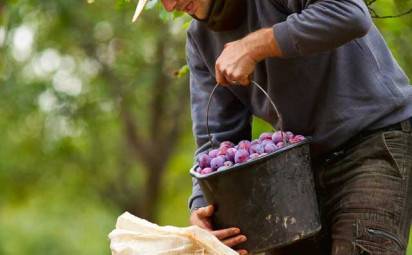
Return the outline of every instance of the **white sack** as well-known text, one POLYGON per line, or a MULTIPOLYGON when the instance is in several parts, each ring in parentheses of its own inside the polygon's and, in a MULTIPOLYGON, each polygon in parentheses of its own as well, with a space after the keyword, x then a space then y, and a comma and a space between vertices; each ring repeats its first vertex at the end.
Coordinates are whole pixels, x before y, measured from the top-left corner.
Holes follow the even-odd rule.
POLYGON ((207 231, 195 226, 181 228, 170 226, 161 227, 126 212, 117 219, 116 228, 109 235, 111 242, 110 247, 112 251, 112 255, 198 255, 238 255, 238 253, 220 242, 217 238, 207 231))

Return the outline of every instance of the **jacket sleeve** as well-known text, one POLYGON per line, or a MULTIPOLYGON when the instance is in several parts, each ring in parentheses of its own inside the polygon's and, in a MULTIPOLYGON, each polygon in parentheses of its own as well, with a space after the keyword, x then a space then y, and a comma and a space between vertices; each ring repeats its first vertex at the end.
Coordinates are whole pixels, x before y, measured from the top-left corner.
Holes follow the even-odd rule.
POLYGON ((273 3, 277 5, 281 4, 289 15, 285 21, 274 25, 273 29, 276 40, 285 58, 300 56, 317 53, 334 49, 352 40, 366 35, 373 23, 367 7, 363 0, 272 0, 273 3))
MULTIPOLYGON (((216 89, 211 101, 208 126, 211 134, 211 138, 214 144, 228 140, 236 143, 241 140, 251 138, 251 115, 249 110, 235 95, 229 88, 220 86, 216 89)), ((201 57, 194 42, 189 33, 188 34, 186 47, 187 55, 187 60, 190 71, 190 82, 191 112, 194 137, 197 145, 197 149, 195 153, 195 157, 200 153, 210 149, 211 147, 206 129, 206 110, 209 97, 216 83, 213 71, 208 70, 201 57)), ((207 204, 197 180, 193 177, 193 189, 191 197, 189 199, 189 207, 191 211, 200 207, 206 206, 207 204)))

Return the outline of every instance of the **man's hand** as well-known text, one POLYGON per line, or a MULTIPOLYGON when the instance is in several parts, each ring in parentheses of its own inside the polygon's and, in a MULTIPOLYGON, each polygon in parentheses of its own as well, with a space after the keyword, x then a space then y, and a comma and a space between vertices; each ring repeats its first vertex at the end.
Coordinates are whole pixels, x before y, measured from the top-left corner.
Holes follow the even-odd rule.
POLYGON ((273 34, 272 28, 265 28, 252 33, 240 40, 228 43, 224 47, 224 49, 218 58, 215 65, 216 79, 218 84, 225 85, 231 84, 250 85, 250 78, 253 73, 258 62, 268 57, 277 57, 282 55, 273 34))
MULTIPOLYGON (((192 212, 190 218, 190 222, 192 225, 196 225, 211 232, 214 235, 226 245, 232 247, 246 241, 246 236, 240 234, 240 230, 237 228, 232 228, 217 230, 213 230, 213 228, 210 219, 214 212, 214 208, 211 204, 210 206, 200 208, 192 212)), ((249 254, 246 250, 236 250, 241 255, 249 254)))
POLYGON ((252 57, 249 52, 248 47, 243 40, 240 40, 225 44, 223 51, 217 60, 215 68, 216 74, 216 79, 218 83, 222 85, 231 84, 237 84, 246 85, 250 84, 249 76, 254 72, 255 68, 257 62, 252 57))

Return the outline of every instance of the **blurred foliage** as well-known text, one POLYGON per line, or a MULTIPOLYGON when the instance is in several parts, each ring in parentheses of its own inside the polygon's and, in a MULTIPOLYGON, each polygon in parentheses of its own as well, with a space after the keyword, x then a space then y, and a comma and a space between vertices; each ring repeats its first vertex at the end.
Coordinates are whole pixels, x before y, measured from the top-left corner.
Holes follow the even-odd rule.
MULTIPOLYGON (((192 157, 195 147, 192 135, 189 107, 181 107, 177 102, 188 104, 187 68, 184 53, 185 31, 190 21, 187 16, 180 14, 170 15, 163 10, 157 0, 152 1, 137 24, 132 24, 131 19, 136 3, 132 1, 54 0, 8 0, 0 2, 0 140, 0 254, 11 255, 34 254, 85 254, 110 254, 107 234, 113 229, 116 218, 125 210, 139 204, 146 195, 147 166, 130 143, 130 137, 125 136, 128 122, 125 116, 131 118, 143 138, 149 141, 159 139, 152 136, 172 123, 175 112, 170 110, 177 107, 182 118, 175 121, 181 128, 175 144, 169 144, 173 149, 170 157, 166 158, 160 182, 160 195, 154 218, 157 223, 183 226, 188 225, 187 199, 191 191, 191 180, 187 172, 193 161, 192 157), (163 125, 151 127, 153 101, 157 96, 153 88, 160 76, 168 82, 166 97, 161 100, 166 105, 161 110, 163 125), (160 65, 158 57, 161 53, 163 61, 160 65), (161 52, 156 51, 163 44, 161 52)), ((376 22, 400 64, 408 74, 412 76, 412 15, 396 19, 383 19, 376 22)), ((398 13, 411 5, 410 1, 401 0, 391 1, 378 0, 371 6, 383 16, 398 13)), ((272 127, 256 118, 253 127, 253 137, 272 127)), ((158 143, 169 147, 168 140, 149 145, 151 151, 156 151, 158 143)))

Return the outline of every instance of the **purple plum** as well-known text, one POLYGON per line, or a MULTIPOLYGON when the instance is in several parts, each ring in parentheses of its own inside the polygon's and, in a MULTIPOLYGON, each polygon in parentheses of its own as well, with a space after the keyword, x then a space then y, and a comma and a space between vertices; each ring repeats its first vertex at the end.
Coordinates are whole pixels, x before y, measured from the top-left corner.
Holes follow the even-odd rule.
POLYGON ((265 154, 266 153, 271 153, 277 150, 278 148, 272 141, 271 143, 267 143, 264 147, 265 154))
POLYGON ((295 135, 294 138, 302 141, 306 139, 305 138, 303 135, 295 135))
POLYGON ((224 166, 228 168, 232 166, 233 166, 233 162, 231 161, 226 161, 225 163, 224 161, 224 166))
POLYGON ((202 169, 200 173, 203 174, 208 174, 213 172, 213 169, 208 167, 209 168, 206 168, 202 169))
POLYGON ((251 142, 247 140, 243 140, 241 141, 240 141, 238 145, 238 149, 243 149, 248 151, 251 145, 251 142))
POLYGON ((261 142, 257 139, 256 139, 252 141, 251 140, 251 145, 258 144, 261 142))
POLYGON ((216 149, 209 151, 209 153, 208 154, 211 159, 214 158, 216 158, 218 156, 219 150, 217 149, 216 149))
POLYGON ((250 154, 249 159, 251 159, 251 160, 259 158, 259 154, 257 153, 252 153, 254 154, 250 154))
POLYGON ((273 134, 272 139, 272 140, 276 145, 278 142, 282 142, 284 137, 285 138, 287 139, 287 134, 285 132, 277 131, 273 134))
POLYGON ((257 143, 251 143, 249 150, 249 153, 252 154, 257 152, 257 147, 261 145, 260 144, 256 142, 257 143))
POLYGON ((294 135, 292 132, 288 131, 287 130, 286 134, 288 138, 289 139, 295 136, 294 135))
POLYGON ((235 157, 235 163, 241 163, 246 162, 249 156, 249 154, 247 150, 243 149, 240 149, 236 152, 235 157))
POLYGON ((292 138, 290 140, 291 143, 294 144, 298 143, 304 140, 305 138, 305 137, 301 135, 297 135, 292 138))
POLYGON ((256 149, 256 153, 261 154, 265 152, 264 146, 262 144, 258 144, 260 145, 257 145, 256 149))
POLYGON ((231 148, 229 147, 222 146, 224 147, 220 147, 218 151, 218 155, 222 155, 225 156, 227 152, 228 148, 229 149, 231 148))
POLYGON ((237 151, 235 148, 229 148, 226 152, 226 156, 227 160, 234 162, 235 155, 237 151))
POLYGON ((225 141, 220 144, 220 148, 225 147, 231 148, 235 146, 234 145, 232 142, 228 141, 225 141))
POLYGON ((268 144, 270 143, 273 144, 275 143, 271 140, 263 140, 260 144, 264 147, 268 144))
POLYGON ((212 159, 210 163, 210 165, 213 170, 217 170, 219 167, 223 166, 223 165, 226 160, 224 156, 217 156, 217 157, 212 159))
POLYGON ((275 145, 279 148, 281 148, 285 145, 284 144, 283 142, 279 142, 275 145))
POLYGON ((204 153, 200 154, 197 158, 197 160, 199 167, 203 169, 203 168, 210 167, 210 162, 211 160, 208 154, 204 153))
POLYGON ((259 141, 261 141, 261 142, 265 140, 269 140, 273 138, 272 137, 273 133, 271 132, 264 132, 266 133, 262 133, 259 137, 259 141))

